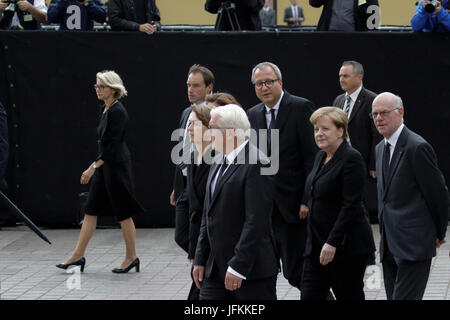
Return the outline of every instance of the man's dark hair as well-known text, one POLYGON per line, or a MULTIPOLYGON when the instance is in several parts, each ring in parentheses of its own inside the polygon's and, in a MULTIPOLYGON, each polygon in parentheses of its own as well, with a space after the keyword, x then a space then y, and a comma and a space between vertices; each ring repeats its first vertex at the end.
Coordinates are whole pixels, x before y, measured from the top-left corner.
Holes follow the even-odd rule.
POLYGON ((211 83, 214 87, 215 82, 215 78, 213 73, 207 68, 203 66, 198 64, 195 64, 191 66, 188 73, 188 77, 190 74, 197 73, 201 73, 203 77, 205 85, 206 86, 210 85, 211 83))
POLYGON ((342 64, 342 66, 346 66, 351 65, 353 66, 353 70, 354 74, 363 75, 364 75, 364 69, 361 63, 360 63, 356 61, 344 61, 342 64))

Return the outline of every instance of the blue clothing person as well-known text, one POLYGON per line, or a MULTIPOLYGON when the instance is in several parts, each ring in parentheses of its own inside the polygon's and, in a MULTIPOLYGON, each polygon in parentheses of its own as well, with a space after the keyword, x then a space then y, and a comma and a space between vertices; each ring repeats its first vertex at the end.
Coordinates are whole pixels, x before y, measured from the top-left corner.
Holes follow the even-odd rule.
POLYGON ((93 0, 82 2, 71 0, 52 0, 49 6, 47 14, 48 18, 48 23, 56 23, 60 25, 60 29, 62 30, 92 31, 93 29, 94 21, 101 23, 105 22, 106 18, 106 7, 101 0, 93 0))
POLYGON ((418 31, 427 32, 434 32, 432 31, 441 32, 450 32, 450 14, 448 10, 450 9, 449 1, 447 0, 441 1, 442 9, 437 13, 428 13, 425 9, 423 5, 423 0, 418 3, 416 10, 412 19, 411 24, 413 31, 420 32, 418 31))

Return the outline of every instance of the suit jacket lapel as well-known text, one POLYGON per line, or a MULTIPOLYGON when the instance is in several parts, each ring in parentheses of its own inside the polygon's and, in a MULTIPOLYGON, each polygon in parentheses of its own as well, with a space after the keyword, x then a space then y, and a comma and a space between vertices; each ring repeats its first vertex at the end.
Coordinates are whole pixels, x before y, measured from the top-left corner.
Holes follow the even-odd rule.
POLYGON ((219 160, 220 162, 222 158, 222 154, 218 154, 215 158, 213 163, 210 168, 207 180, 206 190, 205 201, 205 207, 209 209, 211 200, 211 191, 210 193, 211 188, 212 178, 213 180, 220 166, 219 160))
POLYGON ((283 128, 285 123, 289 117, 290 111, 291 110, 288 106, 290 102, 290 94, 286 91, 284 91, 284 94, 282 99, 280 103, 278 113, 276 119, 276 123, 275 128, 279 129, 283 128))
POLYGON ((359 95, 358 95, 354 104, 353 107, 351 114, 350 113, 349 123, 353 120, 356 115, 360 110, 361 109, 360 107, 365 95, 364 92, 364 88, 362 88, 362 89, 359 95))
MULTIPOLYGON (((213 195, 208 207, 208 212, 212 207, 216 199, 220 193, 223 186, 232 175, 241 165, 242 164, 230 164, 229 166, 221 178, 220 177, 216 183, 213 195)), ((248 158, 248 156, 247 158, 249 148, 249 144, 248 142, 244 149, 239 153, 245 152, 246 158, 246 162, 248 158)), ((211 182, 215 178, 217 171, 216 169, 214 173, 214 174, 208 178, 208 181, 211 182)), ((207 184, 209 184, 208 192, 210 195, 210 183, 207 184)), ((240 154, 238 154, 236 158, 237 159, 239 155, 240 154)), ((217 165, 218 168, 221 165, 217 165)))
MULTIPOLYGON (((330 162, 326 163, 320 171, 316 172, 316 175, 313 180, 313 183, 321 176, 323 175, 332 169, 338 161, 341 158, 344 151, 347 147, 348 145, 347 141, 344 140, 341 144, 336 151, 334 155, 329 161, 330 162)), ((324 155, 321 157, 318 168, 322 162, 325 155, 325 152, 324 155)))
POLYGON ((262 103, 260 107, 260 109, 258 113, 257 122, 258 122, 257 125, 258 129, 269 129, 267 128, 266 115, 266 109, 264 104, 262 103))

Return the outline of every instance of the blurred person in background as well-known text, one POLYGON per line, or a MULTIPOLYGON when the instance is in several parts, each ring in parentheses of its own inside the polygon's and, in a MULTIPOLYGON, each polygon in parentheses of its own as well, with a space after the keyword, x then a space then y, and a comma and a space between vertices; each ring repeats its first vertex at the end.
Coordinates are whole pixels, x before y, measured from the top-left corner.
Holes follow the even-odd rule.
MULTIPOLYGON (((372 17, 373 13, 370 9, 371 6, 378 6, 378 0, 369 0, 365 1, 357 0, 309 0, 309 2, 312 7, 319 8, 323 5, 323 10, 317 27, 317 31, 340 31, 344 32, 365 31, 376 29, 377 23, 372 26, 369 26, 369 19, 372 17)), ((376 20, 379 22, 379 15, 376 20)))
POLYGON ((108 20, 112 30, 123 31, 139 31, 149 35, 154 33, 160 29, 160 14, 155 2, 155 0, 108 0, 107 4, 108 10, 107 12, 108 20))
POLYGON ((297 0, 290 0, 291 6, 285 9, 284 16, 284 21, 289 25, 287 26, 296 27, 301 26, 302 22, 305 20, 302 7, 297 6, 297 0))
POLYGON ((22 29, 29 30, 37 30, 41 29, 41 25, 47 22, 47 7, 44 0, 29 0, 27 1, 23 0, 16 3, 12 3, 2 0, 0 3, 0 29, 14 29, 18 30, 22 29))
POLYGON ((82 1, 68 0, 52 0, 49 6, 47 14, 48 16, 48 23, 52 23, 59 24, 61 30, 66 30, 93 31, 94 22, 103 23, 106 21, 106 7, 101 0, 86 0, 82 1))
POLYGON ((270 0, 265 0, 264 7, 260 10, 259 14, 262 26, 263 27, 272 27, 276 25, 276 12, 272 8, 270 2, 270 0))
POLYGON ((450 4, 448 0, 440 1, 438 0, 434 2, 430 0, 421 0, 418 4, 412 19, 411 20, 411 26, 414 32, 450 32, 450 4))
POLYGON ((206 0, 205 6, 205 10, 211 13, 219 13, 217 18, 216 27, 217 30, 225 31, 236 30, 261 30, 261 22, 259 13, 264 4, 264 0, 206 0), (229 19, 226 10, 230 13, 231 17, 229 19), (236 26, 236 19, 237 19, 238 26, 236 26), (234 19, 234 13, 236 18, 234 19))

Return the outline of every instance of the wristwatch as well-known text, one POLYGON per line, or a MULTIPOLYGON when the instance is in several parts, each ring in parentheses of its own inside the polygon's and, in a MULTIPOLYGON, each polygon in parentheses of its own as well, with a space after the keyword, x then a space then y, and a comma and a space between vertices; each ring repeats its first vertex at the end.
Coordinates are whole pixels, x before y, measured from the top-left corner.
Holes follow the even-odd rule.
POLYGON ((95 169, 99 168, 95 165, 95 161, 92 165, 93 168, 95 169))

